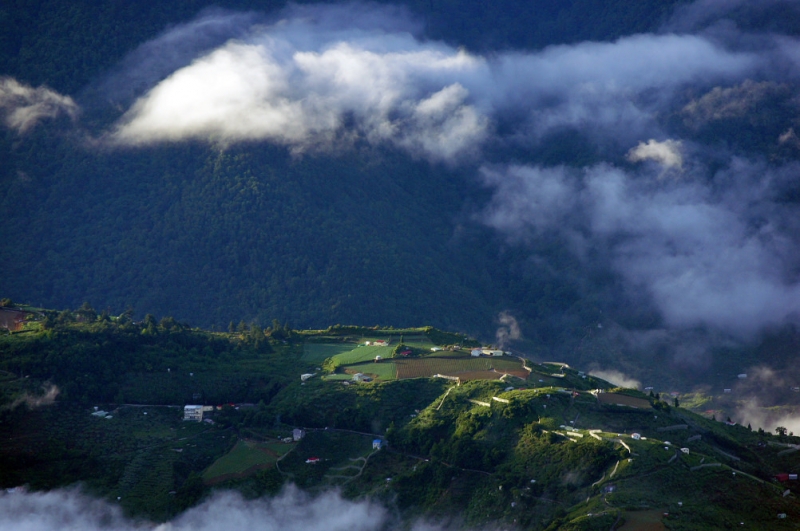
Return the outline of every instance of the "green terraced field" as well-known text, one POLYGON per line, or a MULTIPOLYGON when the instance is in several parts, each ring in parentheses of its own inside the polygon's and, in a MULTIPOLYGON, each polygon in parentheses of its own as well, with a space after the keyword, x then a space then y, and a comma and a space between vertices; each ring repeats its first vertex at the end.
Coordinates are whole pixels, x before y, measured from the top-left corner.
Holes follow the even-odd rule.
POLYGON ((450 357, 413 358, 397 360, 399 378, 429 377, 438 374, 457 375, 461 373, 496 370, 502 372, 518 373, 519 377, 527 378, 527 372, 523 369, 522 364, 518 359, 506 356, 497 358, 479 357, 481 358, 465 357, 456 358, 450 357))
POLYGON ((321 363, 328 358, 333 358, 336 366, 347 365, 374 360, 375 356, 379 355, 385 358, 391 358, 392 354, 392 346, 385 347, 373 346, 357 346, 351 343, 327 344, 329 343, 306 343, 304 347, 304 352, 301 360, 316 363, 321 363))
POLYGON ((326 359, 341 354, 352 351, 356 346, 352 343, 318 343, 306 342, 301 360, 313 363, 321 363, 326 359))
POLYGON ((391 358, 392 354, 392 347, 361 346, 346 352, 341 353, 334 356, 335 364, 338 366, 355 364, 374 360, 375 356, 379 355, 385 358, 391 358))
POLYGON ((397 375, 397 369, 395 363, 388 361, 384 361, 380 363, 368 362, 347 366, 348 373, 353 374, 360 372, 369 375, 373 375, 383 381, 392 380, 396 379, 397 375))
MULTIPOLYGON (((273 465, 279 456, 279 452, 275 451, 276 445, 267 445, 244 440, 240 440, 230 452, 215 461, 202 475, 204 482, 213 483, 234 476, 241 476, 251 470, 263 468, 273 465)), ((286 449, 283 453, 292 447, 288 444, 283 444, 286 449)))

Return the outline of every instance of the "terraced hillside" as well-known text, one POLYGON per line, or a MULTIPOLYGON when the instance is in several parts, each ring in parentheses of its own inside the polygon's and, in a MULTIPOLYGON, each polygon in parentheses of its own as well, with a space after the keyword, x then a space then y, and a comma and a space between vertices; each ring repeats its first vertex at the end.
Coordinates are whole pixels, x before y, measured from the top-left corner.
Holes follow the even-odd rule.
MULTIPOLYGON (((800 470, 799 438, 785 432, 774 434, 708 418, 636 389, 623 389, 562 363, 537 363, 508 356, 466 357, 457 351, 412 349, 413 356, 363 362, 354 354, 369 347, 307 347, 309 343, 331 344, 330 333, 256 328, 220 333, 195 330, 168 320, 133 323, 124 317, 99 316, 85 309, 78 315, 37 310, 23 331, 0 336, 0 439, 0 487, 26 486, 35 491, 82 483, 89 493, 114 501, 130 514, 164 522, 216 489, 236 489, 251 497, 274 494, 291 482, 313 492, 334 488, 357 500, 367 496, 393 506, 402 517, 458 518, 469 526, 494 525, 535 529, 619 529, 650 525, 674 529, 794 529, 800 520, 799 488, 790 478, 800 470), (183 421, 183 405, 192 402, 217 404, 202 423, 183 421), (371 381, 355 382, 347 371, 379 369, 388 373, 371 381), (328 374, 319 359, 322 351, 329 357, 344 356, 349 361, 328 374), (429 378, 432 371, 444 371, 457 376, 429 378), (135 403, 113 400, 123 396, 136 397, 135 403)), ((429 329, 426 340, 442 349, 452 345, 453 336, 429 329)), ((391 331, 372 331, 375 338, 390 335, 391 331)))

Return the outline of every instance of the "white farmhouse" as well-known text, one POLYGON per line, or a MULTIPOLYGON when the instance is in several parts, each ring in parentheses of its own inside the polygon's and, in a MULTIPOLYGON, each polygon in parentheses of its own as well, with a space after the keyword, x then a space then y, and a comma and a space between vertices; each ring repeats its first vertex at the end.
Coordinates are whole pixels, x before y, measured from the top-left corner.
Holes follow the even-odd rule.
POLYGON ((184 421, 192 421, 201 422, 203 419, 203 409, 204 409, 202 405, 185 405, 184 410, 184 421))

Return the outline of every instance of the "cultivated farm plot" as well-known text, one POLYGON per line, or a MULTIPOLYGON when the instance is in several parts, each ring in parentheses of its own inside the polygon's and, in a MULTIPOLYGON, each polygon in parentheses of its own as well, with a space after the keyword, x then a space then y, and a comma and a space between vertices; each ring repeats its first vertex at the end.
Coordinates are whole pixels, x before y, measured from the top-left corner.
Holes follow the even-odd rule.
POLYGON ((379 363, 370 362, 351 365, 346 368, 346 371, 348 375, 359 373, 370 375, 384 381, 397 379, 397 368, 394 361, 383 361, 379 363))
POLYGON ((436 345, 430 341, 428 337, 424 335, 420 335, 414 336, 405 335, 403 338, 403 344, 412 347, 424 349, 428 350, 436 345))
POLYGON ((325 359, 351 351, 357 346, 352 343, 321 343, 305 342, 304 349, 301 361, 321 364, 325 359))
POLYGON ((458 376, 465 375, 468 379, 493 379, 494 374, 498 378, 504 374, 510 374, 526 379, 529 373, 522 367, 522 363, 517 358, 484 358, 464 357, 460 358, 446 357, 428 357, 424 358, 398 359, 394 362, 397 367, 397 379, 429 377, 439 374, 458 376), (484 376, 480 378, 481 372, 484 376))
POLYGON ((373 361, 375 357, 379 355, 385 358, 391 358, 392 354, 392 347, 368 346, 361 346, 339 354, 335 355, 334 359, 337 365, 349 365, 362 362, 373 361))
MULTIPOLYGON (((208 484, 212 484, 235 478, 244 477, 250 473, 273 465, 281 455, 278 445, 270 445, 241 439, 230 452, 215 461, 202 475, 204 481, 208 484)), ((284 444, 285 449, 284 453, 291 449, 292 445, 284 444)))

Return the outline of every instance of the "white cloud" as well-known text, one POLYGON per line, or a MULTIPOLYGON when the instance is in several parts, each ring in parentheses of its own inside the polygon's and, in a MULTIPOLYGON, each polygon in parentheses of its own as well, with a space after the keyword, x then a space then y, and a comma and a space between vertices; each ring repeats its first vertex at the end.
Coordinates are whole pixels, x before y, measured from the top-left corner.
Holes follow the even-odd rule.
POLYGON ((287 62, 282 62, 275 50, 283 44, 270 40, 261 44, 231 43, 175 73, 155 88, 128 112, 114 138, 119 142, 132 144, 188 138, 208 138, 225 141, 268 139, 299 149, 332 142, 343 128, 348 116, 356 118, 356 131, 373 143, 390 141, 435 159, 451 159, 479 142, 485 134, 487 120, 466 103, 467 91, 455 82, 433 92, 409 83, 408 76, 426 76, 431 69, 456 69, 475 60, 463 53, 450 56, 431 50, 380 54, 345 42, 319 52, 294 52, 287 62))
POLYGON ((681 169, 683 162, 683 158, 681 152, 681 141, 667 140, 660 142, 654 139, 650 139, 647 143, 641 142, 634 148, 629 151, 627 157, 630 162, 639 162, 649 160, 657 162, 667 169, 681 169))
POLYGON ((45 118, 54 118, 64 113, 73 119, 77 116, 79 108, 70 96, 65 96, 45 87, 34 88, 23 84, 12 78, 5 77, 0 79, 0 112, 3 116, 5 124, 9 127, 23 133, 31 129, 41 120, 45 118))
POLYGON ((562 127, 575 127, 631 141, 631 135, 657 130, 654 118, 657 109, 685 84, 722 82, 753 71, 758 65, 757 54, 729 50, 717 43, 699 36, 637 35, 609 43, 585 43, 569 46, 554 46, 538 52, 477 56, 441 43, 425 41, 413 36, 413 24, 393 10, 372 6, 362 15, 351 6, 306 6, 285 11, 284 18, 272 24, 254 24, 248 32, 175 71, 136 102, 119 123, 112 136, 115 142, 134 145, 191 138, 228 142, 261 139, 281 143, 295 150, 329 146, 335 140, 362 138, 373 144, 391 143, 428 159, 454 161, 477 150, 493 134, 492 123, 511 117, 519 123, 510 136, 528 143, 562 127))
POLYGON ((208 501, 188 511, 157 531, 213 531, 229 529, 250 529, 260 531, 368 531, 380 529, 388 519, 387 511, 380 505, 367 501, 353 502, 345 500, 336 492, 330 491, 314 498, 294 488, 290 488, 277 498, 246 501, 237 494, 230 492, 218 494, 208 501))
POLYGON ((496 190, 494 198, 484 213, 483 220, 491 226, 508 234, 512 237, 526 235, 527 229, 532 228, 539 235, 549 230, 566 226, 564 217, 570 215, 578 199, 578 181, 574 173, 563 167, 546 168, 527 166, 510 166, 506 168, 498 167, 485 167, 480 169, 485 183, 496 190))
POLYGON ((792 272, 800 250, 796 229, 797 207, 775 201, 782 184, 797 168, 792 165, 776 170, 735 158, 730 166, 718 172, 714 181, 727 183, 721 189, 698 178, 665 182, 645 173, 630 173, 606 164, 580 169, 525 167, 483 170, 485 182, 496 190, 482 220, 518 241, 527 234, 558 234, 581 257, 583 253, 575 241, 607 258, 608 264, 586 263, 586 267, 609 267, 623 278, 629 292, 643 292, 658 308, 668 326, 682 328, 707 325, 739 337, 750 336, 768 324, 781 322, 800 313, 800 282, 792 272))
POLYGON ((115 103, 130 104, 131 99, 149 89, 176 70, 189 64, 200 55, 215 49, 231 39, 244 36, 260 18, 254 13, 243 13, 223 11, 218 9, 206 9, 190 22, 173 26, 157 37, 143 44, 130 53, 95 86, 89 88, 90 95, 115 103))
POLYGON ((236 492, 221 492, 163 525, 126 519, 118 507, 102 500, 92 498, 75 489, 31 493, 20 491, 0 496, 0 531, 51 531, 69 529, 85 531, 128 531, 148 529, 155 531, 221 531, 233 529, 245 529, 257 531, 367 531, 383 529, 389 520, 387 512, 381 505, 368 501, 353 502, 343 499, 335 490, 313 497, 291 486, 280 495, 271 499, 245 500, 236 492))

